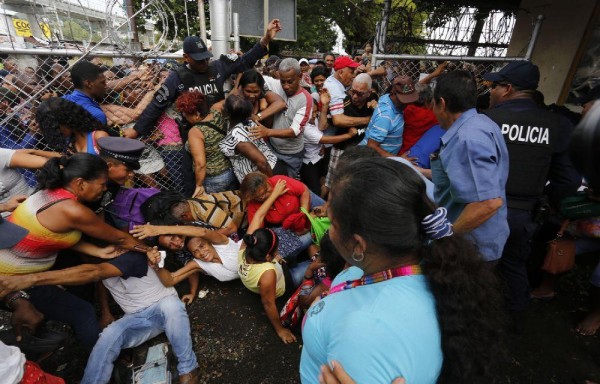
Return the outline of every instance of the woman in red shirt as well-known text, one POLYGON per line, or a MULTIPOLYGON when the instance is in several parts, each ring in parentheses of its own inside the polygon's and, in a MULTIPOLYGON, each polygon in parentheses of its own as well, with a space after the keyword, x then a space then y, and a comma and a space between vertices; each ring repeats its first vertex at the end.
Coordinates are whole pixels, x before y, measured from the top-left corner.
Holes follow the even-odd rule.
POLYGON ((279 253, 286 259, 292 259, 311 244, 310 224, 305 214, 301 212, 300 208, 304 208, 308 211, 325 203, 322 199, 310 191, 306 185, 299 181, 282 175, 277 175, 269 178, 260 172, 252 172, 245 177, 241 185, 242 198, 247 202, 248 221, 251 222, 257 210, 268 197, 276 184, 280 180, 286 180, 287 192, 277 198, 269 210, 264 221, 264 226, 272 228, 277 234, 279 238, 279 253))

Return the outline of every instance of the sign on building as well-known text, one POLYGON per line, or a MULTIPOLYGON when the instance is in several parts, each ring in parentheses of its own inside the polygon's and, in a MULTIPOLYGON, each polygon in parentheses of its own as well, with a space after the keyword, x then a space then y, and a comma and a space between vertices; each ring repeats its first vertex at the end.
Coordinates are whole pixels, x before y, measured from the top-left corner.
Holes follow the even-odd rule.
POLYGON ((268 18, 267 22, 275 18, 280 19, 283 29, 277 36, 277 40, 297 41, 296 11, 296 0, 232 0, 231 5, 232 13, 239 13, 239 24, 240 36, 251 37, 263 37, 265 24, 263 21, 264 13, 264 4, 268 3, 268 18))
POLYGON ((13 23, 17 36, 27 37, 31 37, 32 36, 31 29, 29 22, 27 20, 19 19, 13 19, 13 23))
POLYGON ((50 37, 51 39, 51 32, 50 25, 46 23, 39 23, 40 29, 42 30, 43 36, 49 39, 50 37))

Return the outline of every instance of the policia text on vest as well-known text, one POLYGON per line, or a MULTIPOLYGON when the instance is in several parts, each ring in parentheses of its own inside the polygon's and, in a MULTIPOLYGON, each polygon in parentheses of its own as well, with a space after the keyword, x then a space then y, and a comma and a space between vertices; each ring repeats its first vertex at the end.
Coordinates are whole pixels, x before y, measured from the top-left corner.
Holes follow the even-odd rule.
POLYGON ((505 138, 512 142, 520 142, 536 144, 549 144, 549 130, 548 128, 533 126, 528 126, 513 124, 512 125, 503 123, 501 126, 501 132, 505 138))

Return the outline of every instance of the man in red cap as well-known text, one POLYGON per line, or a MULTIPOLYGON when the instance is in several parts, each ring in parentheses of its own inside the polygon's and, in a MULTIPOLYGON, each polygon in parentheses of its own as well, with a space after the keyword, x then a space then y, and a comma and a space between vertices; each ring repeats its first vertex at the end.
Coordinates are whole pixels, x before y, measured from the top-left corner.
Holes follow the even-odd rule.
POLYGON ((347 56, 340 56, 335 60, 333 68, 334 72, 325 82, 323 88, 329 92, 330 96, 330 105, 329 110, 334 126, 338 128, 349 128, 369 124, 369 117, 352 117, 344 115, 344 100, 347 95, 346 90, 352 83, 355 76, 355 71, 361 65, 347 56))

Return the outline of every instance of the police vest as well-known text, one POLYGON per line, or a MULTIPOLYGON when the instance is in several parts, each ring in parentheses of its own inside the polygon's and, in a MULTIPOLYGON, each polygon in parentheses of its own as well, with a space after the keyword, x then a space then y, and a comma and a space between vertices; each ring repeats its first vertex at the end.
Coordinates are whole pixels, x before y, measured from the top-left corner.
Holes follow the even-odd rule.
POLYGON ((483 112, 499 125, 509 152, 509 174, 506 186, 506 194, 508 198, 513 197, 530 198, 542 196, 548 177, 552 157, 562 127, 559 116, 542 109, 532 109, 524 111, 516 111, 506 108, 496 108, 483 112))
POLYGON ((189 69, 186 65, 182 65, 175 68, 174 69, 177 73, 184 87, 183 91, 199 92, 206 96, 209 107, 219 101, 223 100, 225 96, 223 89, 223 80, 214 65, 209 64, 207 73, 197 73, 189 69))

